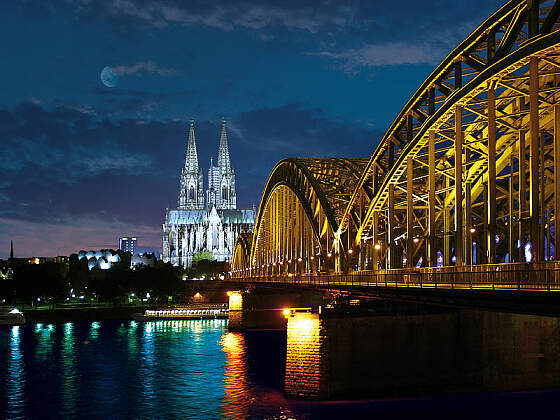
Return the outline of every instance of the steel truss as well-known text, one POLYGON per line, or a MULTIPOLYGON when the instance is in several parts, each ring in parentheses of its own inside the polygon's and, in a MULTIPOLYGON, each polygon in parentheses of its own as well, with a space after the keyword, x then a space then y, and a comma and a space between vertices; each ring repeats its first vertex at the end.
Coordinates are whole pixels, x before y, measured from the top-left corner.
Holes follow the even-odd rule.
POLYGON ((555 171, 555 163, 560 160, 560 1, 512 0, 483 23, 442 62, 413 95, 387 131, 370 159, 290 159, 282 161, 274 168, 263 194, 250 255, 250 264, 255 267, 301 257, 306 271, 332 269, 327 264, 313 265, 308 262, 319 253, 333 256, 332 270, 346 272, 370 269, 446 265, 465 265, 525 261, 527 250, 535 262, 558 258, 555 249, 560 250, 560 235, 555 235, 556 209, 560 207, 560 171, 555 171), (294 245, 280 245, 272 239, 283 235, 294 245), (312 237, 306 245, 296 245, 306 233, 312 237))

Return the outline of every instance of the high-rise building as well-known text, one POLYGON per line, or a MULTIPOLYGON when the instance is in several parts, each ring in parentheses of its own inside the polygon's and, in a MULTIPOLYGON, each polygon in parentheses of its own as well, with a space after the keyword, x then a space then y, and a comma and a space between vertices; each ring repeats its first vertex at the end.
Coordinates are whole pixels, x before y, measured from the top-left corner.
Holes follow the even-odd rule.
POLYGON ((194 121, 191 117, 187 145, 185 165, 181 172, 177 209, 167 209, 163 229, 163 261, 185 267, 191 266, 194 255, 207 250, 218 261, 230 261, 237 236, 241 232, 251 231, 254 225, 255 213, 254 209, 237 209, 235 185, 235 173, 230 161, 227 138, 226 121, 222 117, 222 122, 217 161, 211 159, 208 174, 208 187, 204 198, 202 171, 198 163, 198 154, 196 148, 194 121))
POLYGON ((136 252, 137 246, 137 238, 135 237, 120 237, 118 246, 119 250, 125 251, 126 252, 130 252, 133 256, 136 252))

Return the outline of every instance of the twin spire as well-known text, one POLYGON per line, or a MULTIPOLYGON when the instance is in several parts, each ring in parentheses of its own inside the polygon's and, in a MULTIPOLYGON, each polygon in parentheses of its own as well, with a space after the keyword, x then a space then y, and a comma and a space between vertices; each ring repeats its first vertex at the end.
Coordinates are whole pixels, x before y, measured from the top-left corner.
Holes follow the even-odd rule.
MULTIPOLYGON (((214 166, 212 159, 210 165, 207 196, 207 206, 215 205, 219 209, 236 208, 235 177, 231 164, 228 147, 226 125, 226 120, 222 116, 222 126, 218 153, 217 166, 214 166)), ((204 202, 202 172, 199 165, 194 126, 194 119, 191 117, 187 144, 187 148, 185 160, 185 165, 182 171, 181 184, 179 195, 179 208, 184 209, 200 209, 204 207, 204 202)))
MULTIPOLYGON (((186 172, 198 172, 199 168, 194 125, 194 119, 190 117, 190 126, 187 144, 187 148, 185 164, 185 168, 186 172)), ((222 117, 222 126, 218 154, 217 165, 223 172, 231 172, 231 165, 227 140, 226 121, 224 117, 222 117)))

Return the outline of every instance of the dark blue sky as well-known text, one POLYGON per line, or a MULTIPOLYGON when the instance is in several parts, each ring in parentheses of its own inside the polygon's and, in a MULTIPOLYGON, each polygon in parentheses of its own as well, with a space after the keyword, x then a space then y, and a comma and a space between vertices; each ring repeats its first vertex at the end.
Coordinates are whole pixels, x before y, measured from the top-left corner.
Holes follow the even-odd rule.
POLYGON ((495 0, 450 1, 446 0, 420 1, 274 1, 75 0, 0 2, 0 31, 3 61, 0 106, 0 257, 7 257, 10 239, 14 240, 16 256, 69 254, 80 249, 115 247, 119 235, 138 235, 141 246, 161 247, 161 229, 165 208, 175 206, 180 169, 183 165, 189 116, 195 117, 200 162, 206 178, 210 157, 217 154, 221 115, 228 120, 230 153, 236 176, 239 206, 258 205, 263 185, 275 162, 286 157, 315 156, 369 157, 386 128, 427 75, 460 41, 503 3, 495 0), (109 89, 99 79, 104 66, 112 66, 119 75, 119 85, 109 89))

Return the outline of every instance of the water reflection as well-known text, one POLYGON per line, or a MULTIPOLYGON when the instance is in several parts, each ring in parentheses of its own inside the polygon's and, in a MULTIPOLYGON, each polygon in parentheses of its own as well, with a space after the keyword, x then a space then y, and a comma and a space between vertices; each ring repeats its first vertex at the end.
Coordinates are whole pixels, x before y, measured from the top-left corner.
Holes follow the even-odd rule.
POLYGON ((245 337, 240 333, 228 332, 222 336, 220 343, 222 345, 222 349, 226 355, 224 375, 224 386, 225 394, 223 406, 223 412, 226 417, 231 418, 242 418, 246 417, 248 408, 251 401, 247 381, 247 371, 246 354, 245 337))
POLYGON ((11 330, 10 345, 10 356, 8 360, 7 390, 8 404, 7 417, 12 418, 20 416, 23 414, 24 404, 24 391, 25 379, 23 353, 21 346, 20 326, 13 326, 11 330))
POLYGON ((154 322, 146 322, 144 325, 144 331, 140 343, 139 377, 141 381, 141 406, 143 411, 151 407, 156 396, 154 390, 154 381, 156 373, 156 369, 154 357, 154 331, 153 326, 154 322))
POLYGON ((79 385, 76 373, 76 362, 77 356, 75 347, 74 330, 74 324, 69 322, 69 323, 64 324, 64 334, 62 343, 61 356, 62 382, 61 387, 62 407, 61 416, 66 418, 77 415, 76 399, 74 397, 79 391, 79 385))

